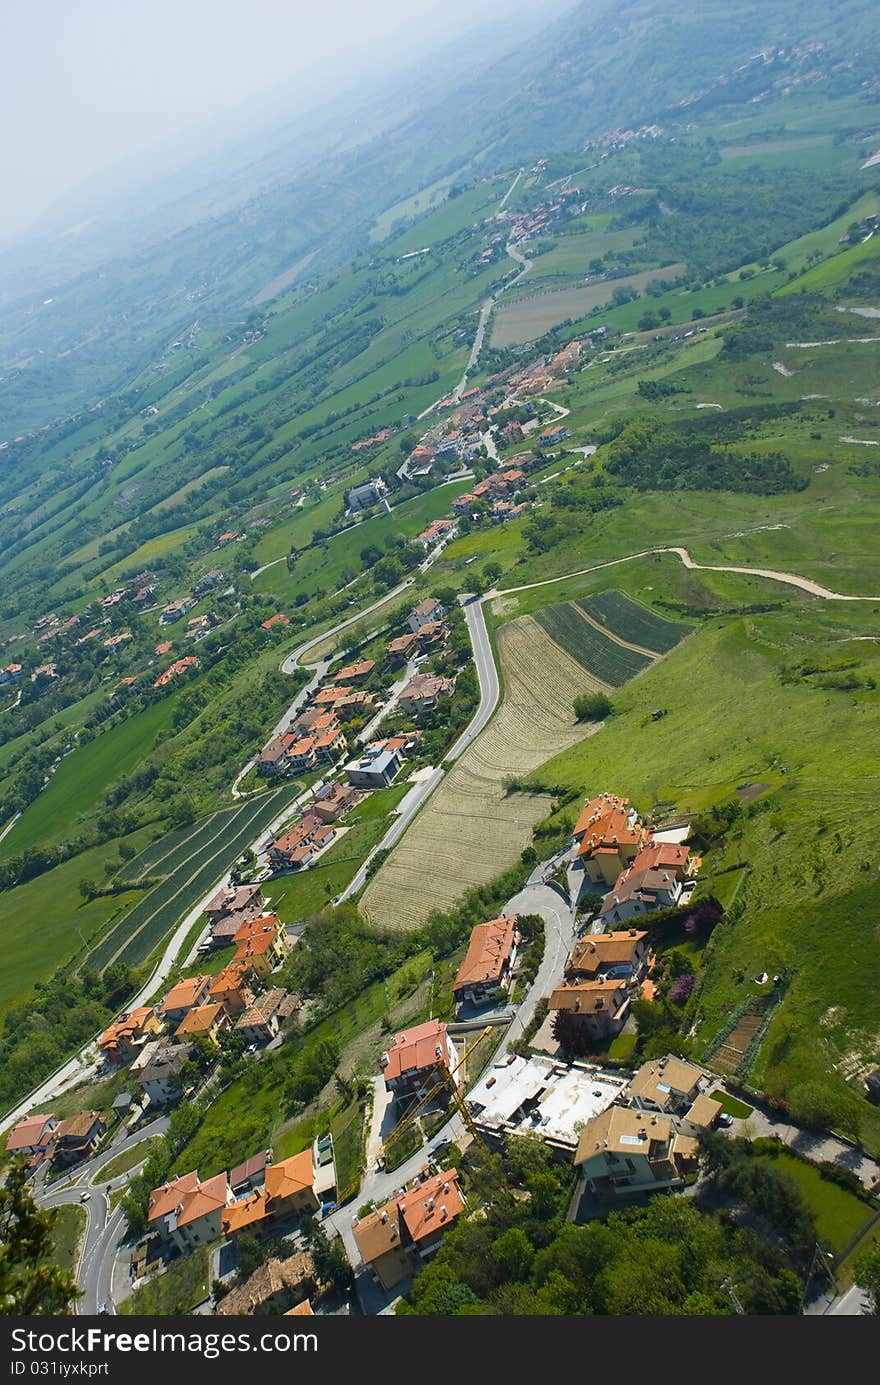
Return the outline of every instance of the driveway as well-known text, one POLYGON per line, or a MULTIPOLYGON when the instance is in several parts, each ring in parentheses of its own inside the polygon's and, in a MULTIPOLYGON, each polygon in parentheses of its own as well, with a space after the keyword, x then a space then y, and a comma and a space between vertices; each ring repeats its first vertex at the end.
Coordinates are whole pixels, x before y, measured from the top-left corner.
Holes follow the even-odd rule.
MULTIPOLYGON (((744 1120, 735 1120, 731 1130, 735 1134, 748 1134, 752 1137, 776 1137, 782 1140, 789 1148, 815 1162, 834 1162, 856 1174, 868 1189, 880 1179, 880 1164, 846 1141, 831 1135, 802 1129, 771 1112, 767 1112, 756 1106, 750 1116, 744 1120)), ((750 1105, 751 1099, 745 1098, 750 1105)))

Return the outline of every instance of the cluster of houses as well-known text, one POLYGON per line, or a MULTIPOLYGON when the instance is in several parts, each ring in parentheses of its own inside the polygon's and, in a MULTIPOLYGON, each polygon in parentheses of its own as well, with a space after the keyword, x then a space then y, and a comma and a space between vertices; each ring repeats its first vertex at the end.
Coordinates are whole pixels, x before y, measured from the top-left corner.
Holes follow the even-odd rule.
POLYGON ((49 1160, 57 1168, 69 1167, 91 1156, 96 1150, 107 1128, 104 1118, 96 1111, 81 1111, 59 1122, 52 1114, 36 1114, 19 1121, 9 1132, 6 1143, 7 1153, 26 1157, 30 1169, 35 1170, 49 1160))
POLYGON ((157 688, 164 687, 174 679, 187 673, 199 666, 199 659, 193 655, 182 657, 172 662, 154 681, 153 686, 157 688))
MULTIPOLYGON (((459 495, 452 503, 452 511, 459 516, 468 514, 475 505, 486 504, 491 517, 498 521, 520 517, 528 508, 524 502, 516 503, 516 496, 523 489, 526 480, 524 468, 520 465, 500 472, 493 472, 475 485, 471 491, 459 495)), ((532 461, 527 460, 526 465, 533 465, 532 461)))
MULTIPOLYGON (((33 625, 32 634, 39 646, 71 636, 73 649, 78 649, 97 639, 108 656, 120 652, 134 637, 130 629, 107 632, 111 612, 125 603, 136 608, 143 607, 155 589, 154 573, 145 569, 106 596, 98 599, 94 605, 99 609, 96 613, 91 602, 79 612, 63 619, 54 611, 44 614, 33 625), (84 623, 89 624, 90 613, 93 620, 98 613, 105 613, 101 622, 79 634, 84 623)), ((42 678, 51 682, 59 680, 60 676, 56 662, 46 662, 30 670, 30 682, 35 683, 42 678)), ((20 681, 24 670, 21 662, 14 662, 0 669, 0 684, 20 681)))
POLYGON ((527 211, 515 211, 506 209, 496 214, 496 220, 509 224, 508 238, 515 241, 534 238, 546 233, 551 225, 560 223, 581 212, 581 195, 579 189, 572 187, 565 187, 556 191, 552 199, 546 199, 527 211))
POLYGON ((121 1013, 98 1039, 100 1050, 108 1067, 128 1066, 133 1080, 151 1105, 164 1105, 179 1098, 185 1071, 193 1059, 196 1043, 217 1047, 224 1032, 235 1031, 246 1044, 263 1045, 274 1039, 293 1010, 296 1002, 283 988, 269 984, 272 973, 288 955, 291 940, 275 914, 267 913, 258 885, 223 888, 209 904, 207 950, 232 946, 232 957, 215 975, 201 974, 182 979, 170 988, 157 1004, 140 1006, 121 1013))
MULTIPOLYGON (((449 636, 443 605, 434 598, 424 598, 409 612, 407 632, 388 641, 383 662, 365 658, 339 669, 312 697, 287 728, 264 747, 256 761, 259 774, 278 776, 336 767, 350 749, 344 723, 374 715, 371 727, 382 713, 378 703, 382 681, 395 667, 441 650, 449 636)), ((356 757, 344 766, 345 783, 332 779, 319 784, 303 813, 270 845, 269 864, 275 870, 305 869, 340 835, 340 820, 356 806, 367 791, 388 787, 397 778, 405 761, 419 746, 420 731, 415 727, 395 735, 366 740, 356 757)), ((420 673, 413 670, 393 700, 401 712, 416 721, 424 720, 434 711, 439 698, 454 695, 454 679, 431 673, 420 673)))
POLYGON ((646 827, 627 799, 605 792, 586 802, 574 827, 575 867, 583 872, 581 889, 602 890, 603 896, 597 919, 607 928, 659 908, 673 907, 686 904, 695 886, 694 876, 702 863, 685 844, 688 833, 687 823, 664 831, 646 827))
POLYGON ((637 1193, 682 1185, 697 1168, 700 1132, 715 1125, 722 1116, 723 1104, 710 1093, 717 1079, 702 1068, 672 1055, 646 1062, 629 1078, 580 1062, 567 1064, 541 1054, 528 1057, 503 1053, 465 1098, 477 1127, 492 1146, 502 1145, 511 1136, 536 1133, 560 1158, 572 1159, 580 1171, 584 1188, 604 1202, 614 1202, 637 1193))
POLYGON ((335 1168, 332 1157, 321 1163, 317 1144, 290 1158, 273 1163, 271 1150, 261 1151, 233 1169, 201 1180, 196 1169, 161 1184, 149 1194, 148 1227, 162 1242, 184 1253, 228 1235, 233 1237, 244 1230, 261 1234, 277 1231, 306 1213, 315 1213, 335 1191, 335 1168))
POLYGON ((602 891, 602 899, 592 921, 593 931, 579 938, 566 962, 564 976, 550 997, 550 1011, 566 1015, 566 1025, 598 1041, 619 1035, 629 1015, 631 998, 642 990, 651 960, 648 931, 629 925, 654 911, 684 905, 691 895, 700 861, 683 842, 688 830, 685 825, 665 832, 647 829, 628 800, 607 792, 585 802, 574 829, 575 869, 584 872, 578 893, 602 891))

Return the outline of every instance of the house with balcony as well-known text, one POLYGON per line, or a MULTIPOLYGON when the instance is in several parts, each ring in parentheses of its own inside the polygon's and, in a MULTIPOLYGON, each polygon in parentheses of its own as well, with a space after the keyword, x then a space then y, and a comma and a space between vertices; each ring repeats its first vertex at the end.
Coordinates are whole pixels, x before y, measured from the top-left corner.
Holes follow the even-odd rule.
MULTIPOLYGON (((401 1104, 418 1100, 436 1085, 445 1068, 450 1071, 457 1066, 458 1056, 444 1022, 437 1020, 430 1020, 395 1035, 387 1050, 380 1058, 380 1064, 386 1087, 401 1104)), ((449 1098, 448 1090, 442 1087, 438 1095, 438 1104, 444 1104, 449 1098)))
POLYGON ((634 929, 626 929, 604 934, 589 933, 578 939, 565 965, 566 980, 577 981, 618 978, 636 985, 643 979, 647 971, 651 956, 647 932, 634 929))
POLYGON ((176 1028, 190 1010, 206 1002, 213 977, 207 975, 199 975, 182 980, 171 988, 156 1008, 166 1026, 176 1028))
POLYGON ((677 1118, 615 1104, 585 1124, 581 1132, 574 1161, 590 1190, 605 1200, 611 1201, 632 1195, 681 1185, 687 1175, 698 1168, 699 1150, 697 1137, 684 1131, 677 1118))
POLYGON ((440 601, 432 597, 421 600, 408 614, 408 622, 411 632, 417 635, 423 626, 441 620, 445 614, 445 609, 440 601))
POLYGON ((568 1024, 595 1040, 601 1040, 619 1035, 629 1013, 629 994, 626 982, 622 979, 611 978, 589 981, 565 981, 553 991, 549 1003, 550 1011, 564 1015, 568 1024))
POLYGON ((402 1192, 364 1217, 354 1218, 353 1234, 362 1262, 378 1286, 388 1293, 419 1269, 426 1259, 436 1252, 450 1228, 455 1225, 465 1207, 457 1170, 452 1169, 412 1180, 402 1192))
POLYGON ((150 1192, 147 1222, 152 1229, 182 1252, 186 1253, 201 1245, 218 1239, 221 1235, 223 1210, 235 1200, 225 1171, 205 1181, 200 1180, 196 1170, 162 1184, 150 1192))
POLYGON ((230 1017, 222 1003, 216 1002, 196 1006, 189 1010, 174 1032, 175 1039, 185 1041, 200 1038, 215 1046, 219 1045, 220 1034, 230 1026, 230 1017))
POLYGON ((476 926, 472 931, 467 951, 459 967, 453 986, 453 992, 456 1004, 467 1003, 481 1005, 494 1000, 497 992, 509 988, 520 940, 516 915, 498 917, 476 926))

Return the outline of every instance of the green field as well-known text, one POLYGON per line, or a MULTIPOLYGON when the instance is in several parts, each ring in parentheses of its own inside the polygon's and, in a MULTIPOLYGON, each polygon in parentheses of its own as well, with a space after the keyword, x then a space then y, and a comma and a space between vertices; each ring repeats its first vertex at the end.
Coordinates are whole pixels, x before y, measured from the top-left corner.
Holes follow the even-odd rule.
POLYGON ((536 618, 550 637, 585 669, 610 687, 618 687, 651 665, 650 659, 620 645, 587 622, 570 603, 548 607, 535 613, 536 618))
POLYGON ((130 718, 82 747, 78 747, 62 761, 46 788, 28 808, 0 846, 1 857, 16 855, 30 846, 61 841, 74 834, 78 822, 96 808, 110 784, 135 769, 143 760, 145 746, 151 746, 158 734, 171 726, 175 700, 170 697, 153 704, 137 716, 130 718))
POLYGON ((644 607, 639 606, 624 594, 612 589, 598 595, 577 601, 573 604, 584 610, 609 631, 620 638, 660 654, 668 652, 692 631, 692 627, 664 619, 644 607))
MULTIPOLYGON (((138 892, 104 896, 85 904, 79 893, 79 883, 82 878, 103 879, 105 865, 115 860, 119 842, 111 841, 85 852, 20 886, 0 893, 0 935, 4 950, 4 964, 0 972, 0 1015, 26 998, 37 983, 48 978, 61 966, 84 951, 83 940, 90 945, 115 923, 140 896, 138 892), (37 921, 37 926, 24 926, 30 920, 37 921)), ((135 834, 132 844, 136 844, 145 834, 135 834)))
POLYGON ((54 1264, 76 1275, 81 1244, 85 1233, 87 1216, 85 1208, 75 1204, 64 1204, 55 1209, 52 1236, 53 1251, 51 1259, 54 1264))
POLYGON ((121 1175, 133 1169, 139 1164, 148 1158, 151 1152, 156 1146, 159 1137, 151 1137, 131 1147, 118 1155, 101 1168, 101 1183, 108 1183, 121 1175))
POLYGON ((296 784, 287 784, 273 791, 247 799, 238 809, 218 815, 219 825, 211 818, 209 826, 189 843, 176 848, 174 855, 159 863, 158 869, 169 871, 165 878, 109 929, 89 955, 89 966, 102 970, 116 961, 134 967, 142 965, 176 924, 225 872, 229 865, 299 792, 296 784))
MULTIPOLYGON (((331 591, 349 581, 360 570, 359 553, 369 545, 381 545, 391 533, 409 539, 421 532, 432 520, 448 514, 454 498, 468 489, 469 481, 460 481, 438 487, 397 507, 390 512, 366 519, 298 557, 291 573, 283 562, 267 569, 254 580, 254 589, 272 595, 282 604, 291 602, 300 592, 331 591)), ((280 556, 275 542, 268 536, 262 541, 267 562, 280 556)))
POLYGON ((117 1310, 121 1315, 170 1316, 188 1313, 209 1296, 209 1246, 199 1246, 189 1254, 172 1262, 165 1271, 137 1289, 130 1296, 119 1303, 117 1310))
MULTIPOLYGON (((880 655, 872 635, 875 617, 871 607, 806 600, 760 615, 717 617, 702 624, 690 639, 615 695, 615 714, 600 731, 535 772, 540 783, 571 785, 584 794, 606 788, 629 797, 643 813, 660 806, 697 813, 732 797, 740 785, 768 786, 716 860, 719 867, 746 859, 751 867, 736 900, 742 911, 735 925, 717 929, 707 952, 694 1041, 702 1049, 751 989, 747 978, 760 969, 788 972, 788 988, 749 1076, 752 1085, 806 1104, 817 1090, 830 1109, 853 1110, 868 1148, 880 1149, 880 1115, 845 1078, 873 1060, 880 971, 873 950, 864 951, 864 926, 880 906, 880 889, 871 876, 874 806, 863 765, 870 762, 880 720, 880 655), (782 675, 789 666, 837 665, 843 650, 852 651, 860 685, 844 692, 823 683, 823 674, 782 675), (654 724, 649 712, 660 705, 667 714, 654 724)), ((711 888, 714 852, 703 866, 711 888)))

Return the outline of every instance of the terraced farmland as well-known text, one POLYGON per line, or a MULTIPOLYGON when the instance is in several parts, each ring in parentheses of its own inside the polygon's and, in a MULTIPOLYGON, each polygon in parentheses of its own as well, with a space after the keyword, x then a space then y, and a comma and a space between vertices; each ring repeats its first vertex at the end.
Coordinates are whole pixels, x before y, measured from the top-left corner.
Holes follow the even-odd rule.
POLYGON ((503 784, 511 776, 528 774, 545 760, 583 738, 584 728, 574 722, 573 701, 579 693, 601 690, 601 685, 551 640, 532 616, 522 616, 499 630, 498 646, 504 678, 504 697, 496 716, 452 769, 367 888, 361 902, 362 911, 374 924, 408 931, 423 924, 431 910, 448 908, 471 886, 483 884, 513 863, 530 842, 533 825, 548 813, 550 799, 544 795, 505 794, 503 784))
POLYGON ((609 590, 587 598, 576 600, 575 604, 614 635, 624 640, 659 654, 667 653, 692 631, 693 627, 686 624, 669 621, 633 601, 623 593, 616 590, 609 590))
POLYGON ((589 622, 573 603, 567 603, 544 608, 536 613, 536 619, 553 641, 608 689, 618 687, 641 672, 652 663, 651 657, 626 648, 609 635, 604 634, 589 622))
POLYGON ((147 849, 135 862, 144 873, 162 874, 165 878, 115 924, 88 956, 88 966, 100 970, 119 960, 133 967, 143 964, 176 924, 224 872, 227 867, 284 808, 285 804, 297 795, 299 785, 288 783, 274 791, 246 801, 241 807, 214 814, 186 837, 176 833, 147 849), (163 854, 159 849, 163 844, 167 847, 163 854))

